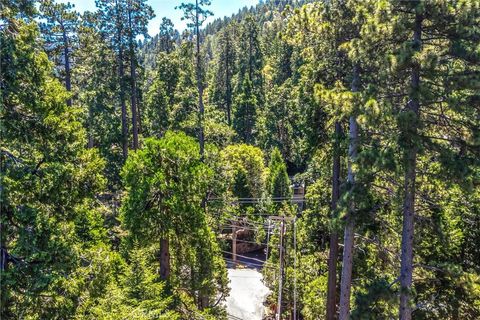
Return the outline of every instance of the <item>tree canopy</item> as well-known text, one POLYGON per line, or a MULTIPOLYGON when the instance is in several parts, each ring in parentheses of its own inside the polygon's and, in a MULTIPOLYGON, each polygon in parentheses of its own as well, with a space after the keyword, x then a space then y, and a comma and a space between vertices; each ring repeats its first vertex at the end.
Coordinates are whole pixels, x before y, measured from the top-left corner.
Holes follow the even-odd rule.
POLYGON ((153 35, 148 32, 156 13, 148 0, 97 0, 95 10, 79 12, 73 4, 50 0, 2 0, 0 18, 0 319, 230 319, 224 302, 230 293, 228 269, 241 265, 262 269, 263 283, 270 288, 265 317, 283 319, 480 319, 480 0, 339 0, 319 1, 267 0, 226 17, 211 19, 217 1, 198 0, 179 4, 187 29, 179 31, 169 17, 163 17, 153 35), (255 257, 240 257, 255 250, 255 257))

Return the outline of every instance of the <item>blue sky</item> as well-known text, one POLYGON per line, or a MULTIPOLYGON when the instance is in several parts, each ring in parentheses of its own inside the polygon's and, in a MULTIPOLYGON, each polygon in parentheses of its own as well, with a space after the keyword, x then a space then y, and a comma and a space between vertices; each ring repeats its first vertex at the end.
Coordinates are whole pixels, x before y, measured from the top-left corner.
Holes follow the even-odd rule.
MULTIPOLYGON (((188 2, 192 0, 148 0, 149 3, 155 11, 156 17, 149 23, 149 34, 152 36, 157 34, 162 17, 167 17, 171 19, 175 25, 177 29, 182 30, 185 28, 187 22, 181 21, 182 13, 174 8, 183 2, 188 2)), ((255 5, 260 1, 256 0, 211 0, 212 4, 209 9, 214 12, 214 17, 210 18, 209 21, 221 17, 230 16, 245 6, 250 6, 255 5)), ((75 5, 76 11, 83 12, 87 10, 92 11, 96 10, 95 4, 95 0, 57 0, 60 2, 69 2, 75 5)))

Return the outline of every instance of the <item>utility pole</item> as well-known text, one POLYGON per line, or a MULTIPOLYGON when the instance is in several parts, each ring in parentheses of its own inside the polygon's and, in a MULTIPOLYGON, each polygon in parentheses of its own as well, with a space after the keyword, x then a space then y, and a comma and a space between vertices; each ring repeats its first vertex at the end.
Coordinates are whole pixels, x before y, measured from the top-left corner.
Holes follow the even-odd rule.
POLYGON ((236 248, 237 242, 237 234, 236 221, 235 221, 231 224, 233 225, 232 228, 232 259, 234 263, 235 267, 236 266, 237 252, 236 248))
MULTIPOLYGON (((279 255, 280 265, 279 288, 277 306, 277 313, 276 320, 281 320, 281 316, 282 308, 281 310, 282 302, 283 281, 284 271, 284 265, 286 253, 284 240, 285 228, 285 222, 291 222, 295 223, 297 217, 273 216, 269 216, 269 224, 271 220, 280 222, 280 232, 279 255)), ((293 308, 296 309, 296 302, 293 308)), ((296 287, 294 295, 296 296, 296 287)), ((294 225, 295 232, 296 230, 294 225)), ((296 235, 295 240, 296 242, 296 235)), ((296 260, 295 265, 296 267, 296 260)))
MULTIPOLYGON (((268 262, 269 252, 270 235, 271 225, 271 220, 272 219, 268 218, 268 222, 267 237, 267 241, 265 257, 265 262, 268 262)), ((264 268, 264 279, 265 277, 265 273, 267 268, 264 268)))
POLYGON ((297 320, 297 233, 296 220, 295 218, 293 222, 294 234, 294 320, 297 320))
POLYGON ((281 320, 282 302, 282 295, 283 283, 284 263, 284 259, 283 255, 284 247, 284 238, 285 226, 285 222, 282 218, 281 222, 280 239, 279 255, 280 263, 279 285, 278 299, 277 306, 277 320, 281 320))
POLYGON ((267 241, 266 252, 266 256, 265 260, 268 260, 269 254, 269 250, 270 234, 271 226, 271 222, 270 218, 268 218, 268 222, 267 235, 267 241))

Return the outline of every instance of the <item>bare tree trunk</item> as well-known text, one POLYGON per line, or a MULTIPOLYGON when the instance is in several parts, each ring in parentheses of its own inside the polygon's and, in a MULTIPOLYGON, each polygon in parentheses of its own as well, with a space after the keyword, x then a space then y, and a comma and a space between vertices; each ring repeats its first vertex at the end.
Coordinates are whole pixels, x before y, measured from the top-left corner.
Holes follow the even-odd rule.
MULTIPOLYGON (((349 319, 350 313, 350 306, 351 284, 353 265, 354 232, 355 223, 354 216, 355 205, 352 200, 349 205, 349 212, 346 218, 346 224, 344 234, 344 241, 343 258, 341 284, 339 320, 345 320, 349 319)), ((349 150, 348 173, 348 182, 350 187, 350 191, 353 191, 355 186, 355 175, 352 164, 357 157, 358 147, 358 126, 356 116, 350 116, 350 139, 349 150)), ((355 64, 353 71, 352 92, 358 92, 360 79, 359 70, 359 66, 355 64)))
POLYGON ((204 115, 203 92, 203 88, 201 68, 200 42, 200 37, 199 7, 198 0, 196 0, 196 21, 195 25, 196 27, 196 73, 199 104, 199 135, 200 153, 202 161, 204 160, 205 137, 204 136, 204 115))
POLYGON ((160 258, 159 256, 160 264, 160 279, 163 281, 167 281, 170 275, 170 258, 169 245, 169 241, 168 237, 165 237, 160 240, 160 258))
POLYGON ((131 95, 130 93, 131 101, 132 127, 133 135, 133 149, 137 150, 139 146, 138 133, 137 107, 136 76, 136 68, 135 53, 133 39, 132 23, 131 12, 131 8, 129 8, 128 14, 130 34, 129 44, 130 48, 130 66, 131 88, 131 95))
MULTIPOLYGON (((410 304, 410 295, 412 284, 413 262, 414 224, 416 183, 416 168, 418 148, 416 145, 414 137, 410 137, 410 141, 409 148, 405 150, 405 171, 404 192, 403 215, 402 247, 401 250, 401 266, 400 283, 401 287, 400 298, 399 319, 404 320, 412 320, 412 310, 410 304)), ((415 62, 412 67, 410 100, 408 106, 408 110, 414 113, 418 120, 420 113, 420 103, 418 97, 418 93, 420 85, 420 65, 415 62)), ((422 14, 416 11, 413 42, 415 51, 420 51, 422 43, 422 28, 423 18, 422 14)), ((416 135, 418 128, 416 122, 412 122, 411 135, 416 135)))
MULTIPOLYGON (((328 285, 327 294, 326 317, 327 320, 334 320, 336 317, 337 276, 338 244, 338 233, 333 229, 330 236, 330 247, 328 265, 328 285)), ((332 186, 332 202, 331 206, 332 214, 332 218, 337 206, 340 195, 340 150, 339 141, 342 131, 340 123, 336 121, 335 126, 335 136, 333 163, 332 186)))

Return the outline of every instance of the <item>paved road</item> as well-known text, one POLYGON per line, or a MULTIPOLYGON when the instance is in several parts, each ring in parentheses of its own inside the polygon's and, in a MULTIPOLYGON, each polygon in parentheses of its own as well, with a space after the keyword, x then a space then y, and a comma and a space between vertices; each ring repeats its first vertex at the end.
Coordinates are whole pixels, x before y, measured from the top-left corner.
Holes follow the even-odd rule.
POLYGON ((234 320, 262 320, 264 312, 264 308, 263 304, 269 293, 268 288, 262 283, 263 276, 258 270, 252 269, 228 269, 228 276, 230 280, 230 295, 226 300, 227 313, 229 314, 229 319, 234 320))

